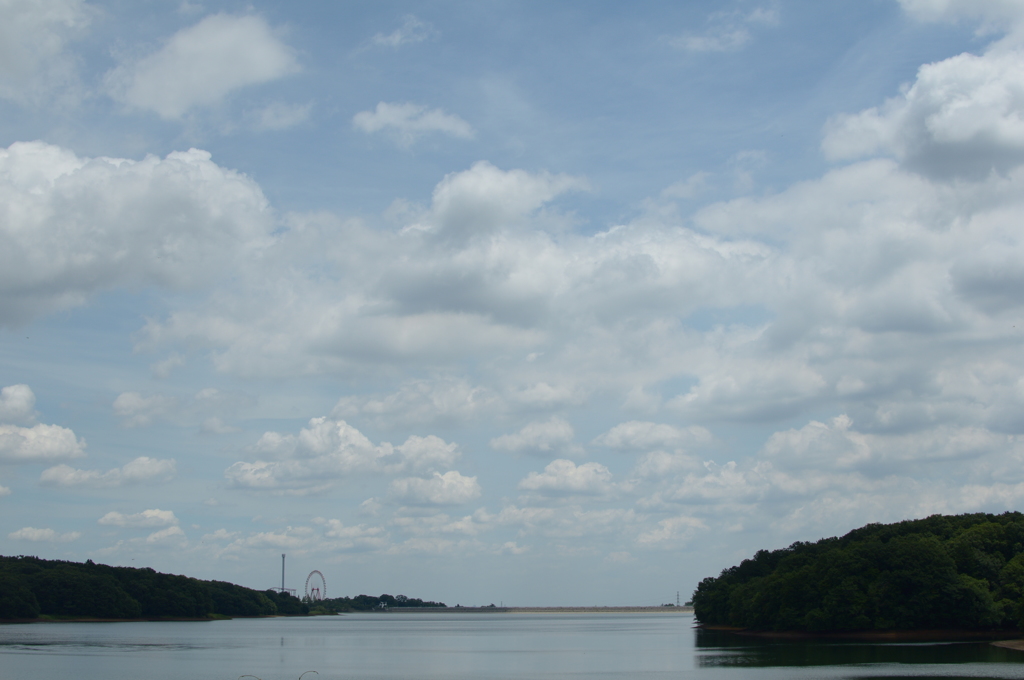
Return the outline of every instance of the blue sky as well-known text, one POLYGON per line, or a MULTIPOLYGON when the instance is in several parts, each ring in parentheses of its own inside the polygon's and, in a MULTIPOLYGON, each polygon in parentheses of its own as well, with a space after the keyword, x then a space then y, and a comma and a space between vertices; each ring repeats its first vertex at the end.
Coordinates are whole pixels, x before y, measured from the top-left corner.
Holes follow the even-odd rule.
POLYGON ((314 568, 325 572, 331 594, 398 593, 462 604, 661 604, 757 550, 840 533, 869 522, 1019 508, 1024 492, 1021 223, 1024 212, 1024 3, 1008 0, 678 3, 148 3, 14 0, 0 12, 0 552, 133 565, 268 588, 277 582, 279 553, 289 553, 293 588, 314 568))

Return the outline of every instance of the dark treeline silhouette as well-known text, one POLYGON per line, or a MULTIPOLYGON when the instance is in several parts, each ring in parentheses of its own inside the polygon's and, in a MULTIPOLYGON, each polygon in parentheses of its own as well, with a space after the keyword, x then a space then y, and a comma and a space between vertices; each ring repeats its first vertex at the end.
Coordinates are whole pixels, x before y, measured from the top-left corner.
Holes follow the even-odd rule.
POLYGON ((347 611, 368 611, 386 609, 431 607, 446 608, 445 604, 441 602, 426 601, 416 598, 409 598, 404 595, 393 596, 386 594, 378 596, 360 595, 351 598, 345 597, 328 599, 318 602, 317 606, 328 611, 340 612, 347 611))
POLYGON ((308 614, 309 606, 293 596, 272 591, 258 591, 222 581, 205 581, 183 576, 159 573, 149 568, 114 567, 100 564, 45 560, 34 557, 0 557, 0 619, 34 619, 41 616, 114 619, 160 618, 198 618, 308 614))
POLYGON ((925 519, 888 524, 870 524, 838 538, 826 538, 813 543, 797 542, 785 549, 757 552, 753 557, 700 582, 692 597, 696 619, 703 624, 771 631, 831 632, 880 630, 1024 628, 1024 515, 1016 511, 997 515, 977 513, 954 516, 933 515, 925 519))

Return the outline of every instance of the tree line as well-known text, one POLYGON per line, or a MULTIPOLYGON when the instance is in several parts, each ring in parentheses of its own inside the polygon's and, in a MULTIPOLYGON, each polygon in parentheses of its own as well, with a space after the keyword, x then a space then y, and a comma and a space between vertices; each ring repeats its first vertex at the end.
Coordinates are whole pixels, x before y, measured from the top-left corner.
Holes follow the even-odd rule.
POLYGON ((292 595, 271 590, 259 591, 222 581, 206 581, 184 576, 159 573, 149 568, 113 567, 88 561, 80 563, 23 556, 14 557, 0 556, 0 619, 35 619, 41 617, 97 618, 102 619, 175 618, 201 619, 206 618, 283 615, 292 616, 309 614, 309 606, 292 595))
POLYGON ((997 515, 979 513, 954 516, 938 515, 890 524, 869 524, 840 537, 825 538, 815 542, 797 542, 784 549, 758 551, 753 557, 700 582, 692 596, 695 617, 701 624, 769 631, 832 632, 878 630, 1024 628, 1024 515, 1016 511, 997 515))
POLYGON ((315 606, 328 612, 361 611, 387 610, 391 609, 428 607, 435 608, 447 608, 446 604, 442 602, 427 601, 417 598, 410 598, 404 595, 392 596, 388 594, 383 594, 379 596, 371 596, 362 594, 354 597, 344 597, 327 599, 317 602, 315 606))

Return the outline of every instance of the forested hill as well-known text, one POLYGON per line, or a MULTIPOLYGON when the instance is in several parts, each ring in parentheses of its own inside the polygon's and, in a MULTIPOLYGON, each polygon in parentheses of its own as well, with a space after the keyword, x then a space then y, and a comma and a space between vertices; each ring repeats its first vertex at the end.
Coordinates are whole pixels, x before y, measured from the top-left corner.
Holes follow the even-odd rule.
POLYGON ((34 557, 0 557, 0 619, 34 619, 42 616, 112 619, 159 618, 205 618, 220 616, 302 615, 309 613, 308 606, 295 597, 271 591, 258 591, 222 581, 206 581, 182 576, 159 573, 151 569, 106 566, 88 561, 84 563, 45 560, 34 557))
POLYGON ((769 631, 801 631, 818 632, 872 630, 1024 628, 1024 515, 1018 512, 937 516, 885 525, 872 523, 838 538, 826 538, 813 543, 798 542, 782 550, 756 552, 755 556, 702 581, 693 594, 694 615, 700 623, 769 631))

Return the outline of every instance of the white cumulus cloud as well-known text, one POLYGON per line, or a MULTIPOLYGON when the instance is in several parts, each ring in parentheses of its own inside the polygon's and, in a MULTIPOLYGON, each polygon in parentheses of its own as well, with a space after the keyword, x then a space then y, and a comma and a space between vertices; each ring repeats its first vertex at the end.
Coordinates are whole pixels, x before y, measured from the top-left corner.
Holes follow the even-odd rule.
POLYGON ((461 455, 458 446, 433 435, 423 436, 412 435, 397 447, 387 442, 375 445, 358 430, 344 421, 321 417, 312 419, 297 435, 266 432, 255 446, 255 453, 262 458, 252 462, 238 461, 224 472, 231 485, 247 488, 307 492, 322 490, 345 475, 361 473, 396 473, 448 469, 461 455))
POLYGON ((528 476, 519 482, 519 489, 553 495, 603 495, 613 490, 612 475, 606 466, 593 462, 585 463, 578 466, 568 459, 556 459, 546 466, 543 472, 530 472, 528 476))
POLYGON ((431 478, 405 478, 393 480, 390 486, 390 494, 393 499, 402 503, 416 505, 455 505, 465 503, 480 497, 482 491, 476 477, 464 476, 453 470, 442 474, 435 472, 431 478))
POLYGON ((488 388, 472 385, 466 380, 453 377, 445 377, 433 380, 412 380, 403 382, 395 392, 382 395, 366 395, 342 397, 332 411, 332 416, 342 418, 368 418, 385 427, 397 424, 410 425, 432 424, 436 422, 465 422, 501 407, 500 397, 488 388))
POLYGON ((21 540, 33 542, 70 542, 76 540, 81 536, 81 532, 69 532, 61 534, 50 528, 43 528, 25 527, 9 534, 8 538, 14 540, 21 540))
POLYGON ((35 403, 35 395, 28 385, 18 384, 4 387, 0 392, 0 423, 28 423, 35 419, 34 407, 35 403))
POLYGON ((409 103, 395 103, 379 102, 374 111, 363 111, 354 115, 352 122, 355 128, 367 133, 374 133, 382 131, 391 132, 401 144, 408 146, 421 136, 430 133, 439 133, 462 139, 472 139, 476 133, 466 121, 456 115, 447 113, 440 108, 430 109, 426 106, 409 103))
POLYGON ((148 535, 145 539, 146 543, 182 543, 185 538, 185 533, 179 526, 170 526, 166 528, 156 531, 148 535))
POLYGON ((193 108, 214 106, 238 89, 275 80, 298 71, 299 65, 292 49, 284 44, 262 17, 214 14, 174 34, 158 51, 137 61, 122 64, 106 75, 107 86, 114 97, 132 107, 153 111, 165 119, 178 119, 193 108))
POLYGON ((72 430, 56 425, 37 424, 31 427, 22 427, 10 425, 0 425, 0 461, 17 463, 46 462, 76 458, 84 456, 85 441, 77 438, 72 430))
POLYGON ((168 511, 157 509, 148 509, 139 513, 131 514, 125 514, 115 511, 109 512, 99 519, 98 523, 102 525, 130 528, 149 528, 177 526, 178 520, 172 511, 168 511))
POLYGON ((0 150, 0 263, 0 327, 24 323, 42 313, 84 303, 93 293, 122 286, 164 285, 182 289, 197 287, 224 273, 226 267, 265 246, 271 227, 266 200, 257 185, 241 174, 216 166, 205 151, 172 152, 164 160, 151 156, 139 161, 111 158, 82 158, 67 150, 40 142, 19 142, 0 150))
MULTIPOLYGON (((574 429, 570 423, 561 417, 554 416, 547 420, 529 423, 517 432, 513 434, 502 435, 490 441, 491 447, 499 451, 517 452, 530 451, 534 452, 547 453, 573 448, 574 429)), ((580 447, 576 446, 575 450, 580 452, 580 447)))
POLYGON ((176 462, 172 459, 157 459, 143 456, 135 459, 121 467, 106 471, 77 469, 65 464, 58 465, 47 469, 41 473, 39 484, 65 487, 80 486, 102 488, 144 483, 149 484, 168 481, 176 475, 176 462))
POLYGON ((627 451, 675 448, 695 445, 706 444, 712 440, 712 435, 707 429, 699 426, 691 426, 685 429, 666 424, 643 421, 629 421, 620 424, 594 439, 593 444, 613 449, 627 451))
POLYGON ((701 530, 707 530, 707 525, 700 519, 687 516, 679 516, 664 519, 659 521, 656 527, 637 536, 636 542, 641 545, 677 548, 687 543, 701 530))
POLYGON ((882 153, 893 155, 914 170, 941 177, 964 175, 983 176, 994 170, 1005 171, 1024 161, 1024 48, 996 46, 979 55, 966 53, 920 67, 916 80, 905 92, 882 105, 851 115, 840 115, 829 121, 822 146, 827 156, 836 159, 849 159, 882 153))

